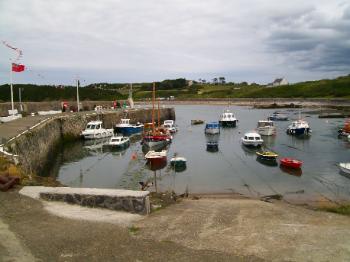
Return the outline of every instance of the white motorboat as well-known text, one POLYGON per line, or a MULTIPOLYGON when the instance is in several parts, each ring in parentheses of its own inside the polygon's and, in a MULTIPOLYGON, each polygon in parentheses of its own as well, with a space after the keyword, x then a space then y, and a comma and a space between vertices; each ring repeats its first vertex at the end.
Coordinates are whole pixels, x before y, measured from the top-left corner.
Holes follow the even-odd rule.
POLYGON ((81 136, 85 139, 97 139, 104 138, 108 137, 113 136, 113 129, 106 129, 102 127, 102 121, 98 121, 100 120, 96 121, 92 121, 88 122, 88 123, 85 130, 82 131, 81 136))
POLYGON ((264 141, 258 133, 253 131, 254 132, 249 132, 244 134, 244 137, 241 138, 242 143, 246 146, 250 146, 257 147, 262 145, 264 141))
POLYGON ((227 110, 224 111, 220 116, 219 122, 222 127, 236 127, 238 121, 234 115, 231 111, 227 109, 227 110))
POLYGON ((163 127, 169 131, 171 133, 176 133, 178 130, 176 126, 175 125, 173 120, 165 120, 163 124, 163 127))
POLYGON ((112 148, 124 148, 129 146, 130 144, 130 139, 128 137, 122 136, 112 136, 107 144, 107 146, 111 147, 112 148))
POLYGON ((274 122, 270 120, 259 120, 258 123, 257 128, 257 132, 261 135, 270 136, 275 134, 276 132, 276 127, 274 126, 274 122))
POLYGON ((339 163, 339 167, 341 170, 343 172, 347 174, 350 174, 350 163, 339 163))

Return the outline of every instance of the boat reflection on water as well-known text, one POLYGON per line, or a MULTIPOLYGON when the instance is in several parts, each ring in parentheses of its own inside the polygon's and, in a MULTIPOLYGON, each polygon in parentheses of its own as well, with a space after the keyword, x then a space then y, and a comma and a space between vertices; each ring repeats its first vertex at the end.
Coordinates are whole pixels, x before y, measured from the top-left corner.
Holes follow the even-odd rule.
POLYGON ((166 159, 162 161, 153 162, 149 161, 148 160, 146 164, 149 169, 153 171, 161 170, 162 169, 166 167, 167 165, 167 161, 166 159))
POLYGON ((98 153, 104 153, 104 145, 108 144, 109 138, 103 138, 105 139, 89 140, 84 140, 83 143, 83 148, 86 149, 91 152, 98 153))
POLYGON ((264 165, 273 167, 278 166, 278 164, 276 160, 277 159, 268 159, 262 158, 258 156, 256 159, 256 161, 264 165))
POLYGON ((244 146, 246 145, 241 144, 241 148, 242 148, 246 156, 247 155, 256 155, 256 152, 261 149, 257 148, 251 147, 244 146))
POLYGON ((300 177, 302 174, 302 169, 300 168, 296 168, 298 169, 288 167, 281 165, 280 166, 280 170, 285 173, 289 175, 294 175, 292 176, 300 177))
POLYGON ((219 150, 218 145, 219 147, 219 134, 215 134, 213 135, 206 135, 206 151, 211 152, 218 152, 219 150))

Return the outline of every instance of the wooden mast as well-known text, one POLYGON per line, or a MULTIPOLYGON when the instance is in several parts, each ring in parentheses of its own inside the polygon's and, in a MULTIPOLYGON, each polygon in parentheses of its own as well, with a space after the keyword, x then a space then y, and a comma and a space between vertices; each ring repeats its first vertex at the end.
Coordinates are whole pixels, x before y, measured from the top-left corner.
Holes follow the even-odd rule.
POLYGON ((158 129, 160 126, 160 99, 159 98, 157 99, 158 103, 158 129))
POLYGON ((155 132, 155 118, 154 113, 155 107, 154 102, 155 104, 155 82, 153 82, 153 86, 152 99, 152 132, 154 136, 155 132))

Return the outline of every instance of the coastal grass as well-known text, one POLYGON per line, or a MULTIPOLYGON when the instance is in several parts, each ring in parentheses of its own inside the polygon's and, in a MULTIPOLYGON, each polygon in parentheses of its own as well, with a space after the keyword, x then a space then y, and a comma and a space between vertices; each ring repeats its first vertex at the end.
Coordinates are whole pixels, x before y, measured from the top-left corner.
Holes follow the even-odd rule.
POLYGON ((350 204, 346 205, 342 205, 334 207, 327 207, 320 209, 324 211, 340 214, 343 215, 350 216, 350 204))

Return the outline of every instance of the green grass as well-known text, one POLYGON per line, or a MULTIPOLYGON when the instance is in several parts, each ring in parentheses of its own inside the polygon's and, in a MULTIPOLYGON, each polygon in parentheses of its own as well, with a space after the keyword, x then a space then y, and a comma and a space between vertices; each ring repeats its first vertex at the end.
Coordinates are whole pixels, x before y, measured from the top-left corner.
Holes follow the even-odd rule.
POLYGON ((350 216, 350 205, 343 205, 336 207, 330 207, 320 209, 325 211, 339 214, 344 215, 350 216))

